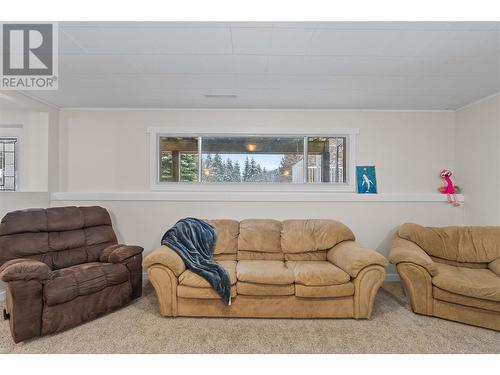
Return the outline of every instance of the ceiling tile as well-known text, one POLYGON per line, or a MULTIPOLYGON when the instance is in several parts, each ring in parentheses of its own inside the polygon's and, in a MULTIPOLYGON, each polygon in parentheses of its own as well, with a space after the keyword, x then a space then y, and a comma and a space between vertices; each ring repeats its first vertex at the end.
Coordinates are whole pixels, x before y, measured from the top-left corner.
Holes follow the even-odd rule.
POLYGON ((272 28, 258 28, 254 27, 250 28, 246 27, 246 28, 231 28, 233 51, 236 54, 265 54, 269 53, 271 46, 272 28))
POLYGON ((494 31, 466 31, 458 30, 456 31, 448 31, 434 32, 428 38, 430 42, 426 46, 423 50, 419 51, 420 55, 427 56, 489 56, 497 54, 494 47, 498 37, 498 32, 494 31))
POLYGON ((89 53, 116 54, 154 54, 158 53, 169 54, 200 54, 204 53, 215 54, 231 53, 231 38, 229 28, 191 28, 145 27, 141 28, 137 27, 85 27, 81 28, 73 27, 67 27, 63 30, 89 53))
POLYGON ((92 73, 101 74, 108 73, 112 74, 119 73, 139 73, 132 61, 133 56, 127 55, 110 55, 74 54, 72 55, 61 55, 60 60, 61 70, 76 73, 92 73))
POLYGON ((68 54, 82 54, 87 52, 80 46, 68 35, 62 30, 61 30, 59 34, 59 55, 68 54))
POLYGON ((380 56, 384 47, 391 41, 394 31, 378 30, 346 30, 324 29, 318 29, 315 33, 310 42, 310 52, 314 55, 338 55, 343 56, 347 55, 362 56, 380 56))
POLYGON ((139 71, 146 74, 154 74, 158 73, 167 74, 234 74, 257 73, 265 73, 267 68, 267 56, 238 55, 172 55, 163 55, 145 56, 137 55, 130 58, 130 60, 139 71))
POLYGON ((315 30, 311 29, 285 28, 232 28, 233 49, 235 54, 259 54, 282 55, 307 55, 310 47, 310 42, 315 30))

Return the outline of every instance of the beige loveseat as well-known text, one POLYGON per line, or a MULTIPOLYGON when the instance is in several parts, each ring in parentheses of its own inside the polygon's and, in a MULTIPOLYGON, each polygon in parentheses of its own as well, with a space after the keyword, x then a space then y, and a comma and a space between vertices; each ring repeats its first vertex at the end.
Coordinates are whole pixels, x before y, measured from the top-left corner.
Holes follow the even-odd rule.
POLYGON ((385 277, 386 258, 376 252, 362 247, 354 241, 355 237, 349 228, 339 222, 331 220, 291 220, 281 221, 262 219, 250 219, 239 222, 232 220, 206 220, 216 227, 217 239, 214 257, 228 272, 231 282, 232 305, 226 305, 204 279, 188 270, 179 256, 170 248, 163 246, 155 250, 146 257, 143 264, 148 270, 149 279, 156 290, 161 314, 165 316, 245 317, 328 318, 339 317, 370 318, 376 294, 385 277))
POLYGON ((415 224, 405 224, 400 227, 393 240, 389 259, 396 265, 414 312, 493 329, 500 330, 500 227, 447 227, 439 228, 425 227, 415 224))

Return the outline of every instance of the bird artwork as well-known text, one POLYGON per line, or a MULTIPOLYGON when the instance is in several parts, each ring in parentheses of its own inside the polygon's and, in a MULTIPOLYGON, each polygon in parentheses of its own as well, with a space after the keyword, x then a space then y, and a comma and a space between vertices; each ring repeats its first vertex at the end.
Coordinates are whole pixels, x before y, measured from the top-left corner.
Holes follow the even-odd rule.
POLYGON ((358 193, 363 194, 371 194, 369 193, 376 194, 377 192, 377 187, 375 171, 375 166, 357 166, 356 169, 357 183, 358 189, 358 193))
POLYGON ((457 200, 456 195, 459 191, 459 187, 454 185, 453 181, 451 179, 452 174, 451 170, 445 169, 440 170, 440 176, 444 181, 444 186, 438 188, 439 192, 447 195, 447 199, 448 203, 452 204, 457 207, 462 204, 457 200))

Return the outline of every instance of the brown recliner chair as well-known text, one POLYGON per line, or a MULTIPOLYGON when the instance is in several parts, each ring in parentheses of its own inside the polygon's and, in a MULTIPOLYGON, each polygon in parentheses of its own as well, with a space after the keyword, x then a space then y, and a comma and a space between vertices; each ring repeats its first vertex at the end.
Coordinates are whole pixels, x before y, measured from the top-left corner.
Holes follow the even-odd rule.
POLYGON ((6 310, 3 317, 10 319, 11 333, 15 343, 38 336, 58 332, 105 314, 125 305, 142 294, 142 248, 137 246, 118 245, 108 212, 102 207, 58 207, 54 208, 16 211, 7 214, 0 223, 0 279, 6 283, 6 310))

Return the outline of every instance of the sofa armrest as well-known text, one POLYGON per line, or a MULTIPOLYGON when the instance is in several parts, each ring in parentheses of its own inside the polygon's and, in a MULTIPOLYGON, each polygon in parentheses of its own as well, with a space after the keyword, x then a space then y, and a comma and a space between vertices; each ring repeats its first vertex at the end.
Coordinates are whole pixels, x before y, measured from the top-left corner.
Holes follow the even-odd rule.
POLYGON ((30 259, 20 258, 19 259, 9 260, 0 267, 0 279, 5 282, 18 281, 26 281, 33 280, 42 281, 47 280, 50 276, 51 270, 46 263, 30 259))
POLYGON ((181 257, 173 250, 167 246, 163 245, 146 256, 143 262, 143 267, 148 268, 155 264, 161 264, 165 266, 171 270, 177 277, 185 271, 186 267, 181 257))
POLYGON ((434 262, 426 252, 414 242, 395 236, 392 242, 389 257, 390 262, 397 265, 404 262, 417 264, 427 270, 431 276, 435 276, 437 273, 437 268, 434 262))
POLYGON ((120 244, 115 244, 117 245, 112 245, 105 248, 101 254, 100 259, 101 262, 117 263, 121 263, 125 261, 130 258, 142 253, 144 249, 139 246, 132 246, 120 244))
POLYGON ((352 277, 355 278, 361 270, 368 266, 375 265, 379 265, 385 268, 388 264, 387 259, 382 255, 376 251, 364 248, 354 241, 342 241, 327 252, 327 259, 332 263, 339 267, 346 272, 352 277))
POLYGON ((492 271, 499 276, 500 276, 500 258, 497 259, 493 261, 488 264, 488 268, 492 271))

